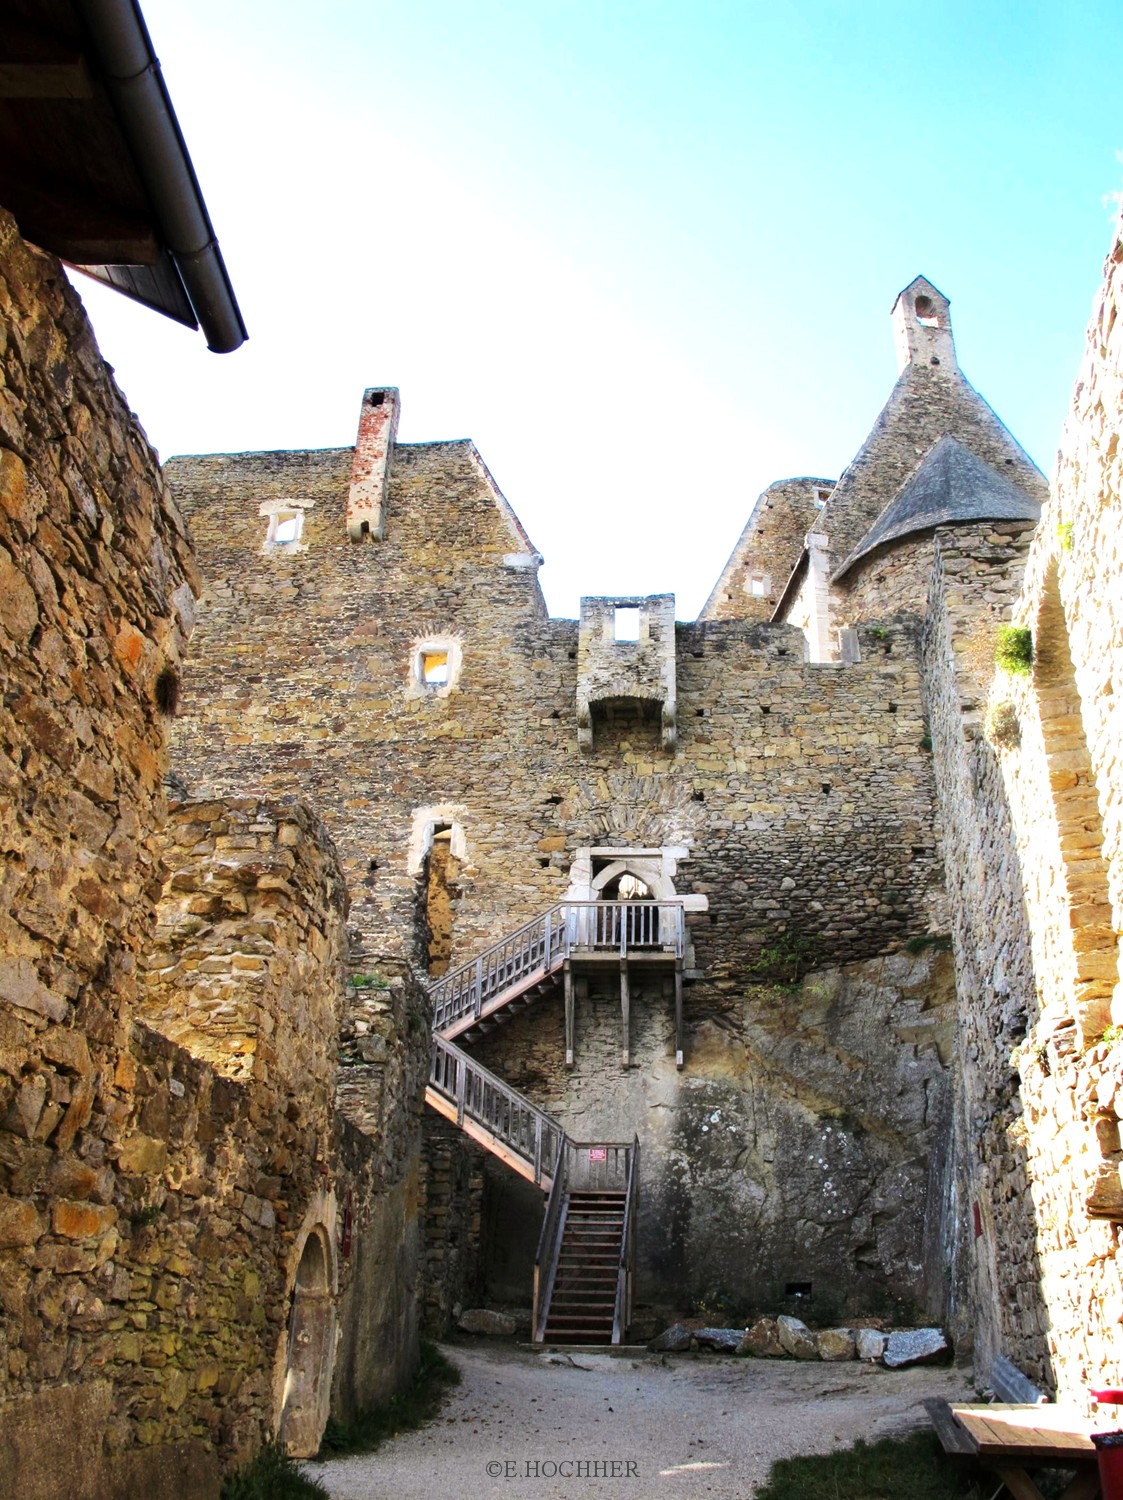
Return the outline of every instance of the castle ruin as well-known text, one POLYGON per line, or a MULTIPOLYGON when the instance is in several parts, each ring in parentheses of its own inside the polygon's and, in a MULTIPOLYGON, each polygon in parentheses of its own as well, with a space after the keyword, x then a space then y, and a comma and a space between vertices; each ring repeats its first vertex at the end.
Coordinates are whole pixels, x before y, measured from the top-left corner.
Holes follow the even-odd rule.
POLYGON ((698 621, 676 623, 671 595, 584 599, 579 621, 550 619, 536 580, 541 559, 471 442, 398 443, 396 389, 365 391, 354 448, 180 458, 161 470, 104 366, 60 266, 0 219, 5 361, 0 406, 0 736, 5 854, 0 987, 0 1436, 24 1496, 215 1495, 221 1473, 275 1433, 296 1453, 314 1452, 326 1419, 382 1401, 411 1375, 421 1325, 438 1331, 476 1297, 529 1305, 563 1167, 577 1192, 629 1190, 627 1296, 608 1312, 539 1292, 540 1334, 617 1337, 640 1312, 792 1310, 825 1323, 864 1313, 943 1322, 984 1381, 999 1354, 1068 1400, 1122 1374, 1121 923, 1119 439, 1123 238, 1113 242, 1051 488, 957 367, 947 298, 919 277, 892 309, 901 373, 867 440, 839 479, 785 479, 763 492, 698 621))

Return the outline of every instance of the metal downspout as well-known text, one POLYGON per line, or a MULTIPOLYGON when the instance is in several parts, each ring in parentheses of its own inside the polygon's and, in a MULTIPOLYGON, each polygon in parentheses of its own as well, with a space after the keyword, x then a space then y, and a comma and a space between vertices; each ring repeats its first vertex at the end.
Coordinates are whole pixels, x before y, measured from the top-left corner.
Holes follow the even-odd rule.
POLYGON ((134 0, 75 0, 90 36, 104 80, 158 221, 159 228, 212 352, 232 352, 246 340, 247 334, 188 153, 142 16, 134 0))

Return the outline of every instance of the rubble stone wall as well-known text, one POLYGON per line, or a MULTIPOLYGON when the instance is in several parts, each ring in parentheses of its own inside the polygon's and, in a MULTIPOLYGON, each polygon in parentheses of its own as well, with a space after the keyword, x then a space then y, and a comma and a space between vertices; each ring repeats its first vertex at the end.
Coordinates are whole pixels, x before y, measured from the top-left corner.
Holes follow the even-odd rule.
MULTIPOLYGON (((805 968, 837 966, 895 952, 907 939, 947 930, 914 628, 900 621, 862 637, 863 661, 853 666, 809 666, 794 628, 732 620, 675 626, 678 748, 662 749, 657 722, 623 712, 598 722, 591 749, 578 746, 578 623, 546 619, 528 553, 512 555, 512 526, 470 444, 397 446, 391 463, 384 540, 352 543, 344 525, 348 467, 338 453, 173 460, 168 470, 191 519, 208 577, 175 743, 176 764, 195 796, 253 787, 273 795, 299 789, 323 808, 349 878, 352 926, 370 971, 386 981, 427 956, 427 853, 435 833, 447 830, 457 873, 450 921, 454 967, 564 897, 579 850, 685 848, 675 890, 707 896, 710 908, 687 917, 700 978, 686 987, 687 1053, 726 1079, 715 1037, 741 1033, 750 966, 766 947, 798 948, 805 968), (299 554, 263 554, 263 501, 311 496, 299 554), (461 652, 457 681, 427 692, 415 680, 418 642, 453 639, 461 652)), ((913 1219, 882 1268, 856 1271, 852 1287, 914 1298, 920 1227, 913 1219)), ((355 990, 351 1004, 386 1005, 378 1041, 355 1039, 356 1064, 410 1038, 408 1009, 395 1019, 395 990, 355 990)), ((706 1161, 727 1149, 698 1124, 687 1143, 697 1165, 680 1186, 688 1215, 710 1189, 706 1161)), ((623 1128, 611 1100, 621 1081, 618 1043, 606 1079, 582 1128, 600 1135, 623 1128)), ((925 1179, 925 1127, 874 1165, 857 1155, 854 1170, 880 1178, 890 1158, 925 1179)), ((887 1026, 877 1034, 877 1070, 887 1078, 915 1059, 916 1045, 887 1026)), ((759 1090, 781 1090, 781 1033, 761 1027, 759 1090)), ((644 1167, 661 1180, 684 1143, 654 1136, 644 1167)), ((923 1114, 925 1091, 943 1065, 927 1053, 906 1106, 923 1114)), ((558 1035, 550 1077, 526 1082, 532 1100, 562 1083, 565 1053, 558 1035)), ((761 1277, 747 1268, 733 1275, 730 1294, 747 1298, 761 1277)), ((647 1057, 668 1055, 674 1071, 671 1037, 652 1034, 647 1057)), ((459 1298, 429 1283, 426 1298, 445 1309, 459 1298)), ((724 1198, 728 1235, 739 1235, 737 1204, 724 1198)), ((876 1259, 892 1236, 862 1240, 876 1259)), ((810 1031, 808 1048, 830 1047, 825 1031, 810 1031)), ((776 1223, 793 1224, 800 1215, 785 1206, 776 1223)), ((641 1115, 647 1107, 629 1085, 627 1096, 641 1115)), ((776 1265, 789 1256, 777 1229, 776 1265)), ((659 995, 660 1027, 670 1013, 659 995)))
MULTIPOLYGON (((99 356, 82 309, 56 261, 24 244, 9 217, 0 214, 0 641, 5 687, 0 713, 0 840, 4 843, 0 924, 0 1442, 5 1484, 29 1499, 109 1500, 123 1493, 214 1500, 223 1471, 277 1430, 285 1387, 289 1299, 303 1246, 317 1234, 335 1262, 337 1178, 352 1214, 355 1246, 378 1213, 368 1144, 344 1159, 345 1124, 334 1117, 333 1086, 343 987, 345 889, 331 842, 305 808, 248 798, 178 808, 165 829, 166 724, 175 709, 200 580, 185 527, 153 454, 99 356)), ((382 1362, 399 1380, 417 1354, 403 1335, 382 1362)), ((401 1217, 416 1208, 403 1198, 381 1214, 402 1241, 401 1217)), ((347 1296, 347 1261, 329 1270, 347 1296)))
POLYGON ((975 1322, 978 1367, 984 1375, 995 1354, 1004 1353, 1064 1399, 1086 1404, 1088 1387, 1123 1376, 1123 1262, 1118 1251, 1123 1212, 1118 1118, 1123 1105, 1123 1063, 1106 1024, 1121 1019, 1117 938, 1123 929, 1123 795, 1117 686, 1122 658, 1119 428, 1123 397, 1123 334, 1116 319, 1123 289, 1123 240, 1115 239, 1061 444, 1054 490, 1024 564, 976 541, 943 535, 927 653, 933 733, 948 852, 949 893, 955 920, 961 1035, 956 1128, 960 1172, 958 1289, 964 1324, 975 1322), (987 621, 1022 624, 1033 632, 1032 674, 1002 673, 980 648, 987 621))

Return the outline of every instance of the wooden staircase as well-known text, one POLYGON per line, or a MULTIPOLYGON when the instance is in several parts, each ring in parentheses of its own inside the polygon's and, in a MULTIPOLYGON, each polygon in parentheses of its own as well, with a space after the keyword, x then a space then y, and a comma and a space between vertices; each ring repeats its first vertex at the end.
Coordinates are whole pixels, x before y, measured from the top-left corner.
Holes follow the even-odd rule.
POLYGON ((638 1142, 571 1142, 560 1123, 473 1059, 455 1040, 470 1041, 522 1010, 553 988, 564 968, 569 992, 567 962, 575 955, 618 956, 622 964, 636 953, 673 961, 680 990, 684 929, 682 904, 670 902, 564 902, 428 986, 435 1010, 427 1104, 548 1195, 535 1265, 533 1340, 573 1344, 620 1344, 631 1316, 638 1186, 638 1142))
POLYGON ((544 1339, 546 1343, 612 1344, 620 1264, 625 1228, 626 1192, 589 1190, 572 1192, 568 1197, 551 1297, 546 1312, 544 1339))

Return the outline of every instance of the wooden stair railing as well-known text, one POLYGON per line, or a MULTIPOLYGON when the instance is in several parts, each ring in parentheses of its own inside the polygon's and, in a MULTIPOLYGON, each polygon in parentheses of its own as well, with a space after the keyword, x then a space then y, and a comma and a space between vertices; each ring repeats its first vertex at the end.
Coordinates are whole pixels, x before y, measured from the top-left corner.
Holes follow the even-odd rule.
POLYGON ((517 1092, 459 1048, 440 1037, 434 1035, 429 1086, 425 1089, 427 1103, 526 1179, 545 1190, 551 1187, 564 1130, 558 1121, 517 1092))
POLYGON ((612 1344, 620 1344, 626 1336, 632 1318, 636 1246, 636 1223, 638 1215, 638 1180, 639 1143, 638 1134, 634 1137, 627 1174, 623 1223, 613 1324, 612 1344))
POLYGON ((625 1337, 630 1317, 638 1152, 638 1143, 576 1142, 563 1138, 536 1255, 532 1339, 537 1343, 618 1344, 625 1337))
POLYGON ((435 1009, 430 1074, 425 1098, 429 1105, 548 1196, 534 1266, 532 1340, 618 1344, 625 1338, 632 1313, 638 1192, 638 1136, 631 1142, 571 1142, 560 1123, 473 1059, 451 1039, 538 986, 574 954, 656 952, 682 960, 684 949, 683 908, 678 902, 564 902, 429 986, 435 1009))
POLYGON ((684 951, 685 929, 682 904, 678 902, 561 902, 428 986, 434 1009, 433 1030, 449 1040, 508 1004, 562 968, 566 960, 575 955, 617 953, 622 959, 634 953, 662 953, 681 961, 684 951))

